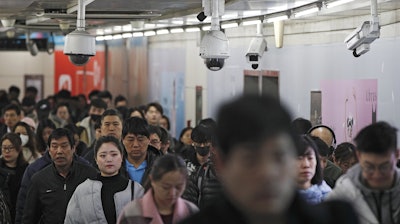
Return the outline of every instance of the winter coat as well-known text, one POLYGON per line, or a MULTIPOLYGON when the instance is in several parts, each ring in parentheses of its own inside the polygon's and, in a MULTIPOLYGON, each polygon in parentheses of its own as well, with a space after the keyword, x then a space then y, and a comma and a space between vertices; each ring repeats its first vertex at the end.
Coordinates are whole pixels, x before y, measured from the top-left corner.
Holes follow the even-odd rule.
MULTIPOLYGON (((64 223, 67 224, 107 224, 107 222, 103 208, 101 198, 102 181, 88 179, 78 186, 75 191, 70 200, 67 208, 66 217, 64 223)), ((115 193, 114 197, 116 212, 116 217, 118 217, 125 205, 129 203, 131 200, 141 198, 144 193, 143 187, 136 182, 130 181, 129 180, 127 188, 123 191, 115 193), (133 183, 133 189, 131 188, 133 183)))
MULTIPOLYGON (((159 213, 153 197, 153 192, 150 188, 146 193, 142 199, 137 199, 129 203, 123 210, 118 219, 117 223, 122 224, 142 224, 146 223, 151 224, 163 224, 162 218, 159 213)), ((179 197, 174 206, 174 209, 172 221, 173 224, 177 223, 187 217, 197 212, 198 208, 192 203, 179 197)))
POLYGON ((64 223, 65 214, 68 203, 77 186, 83 182, 88 178, 95 178, 98 172, 91 166, 83 164, 74 161, 71 166, 69 174, 66 178, 60 175, 53 164, 48 166, 37 173, 32 177, 32 181, 27 194, 26 199, 23 216, 23 224, 35 224, 39 223, 52 224, 64 223))
POLYGON ((366 224, 378 224, 382 223, 386 224, 395 223, 399 223, 400 207, 400 172, 398 168, 396 168, 395 178, 396 178, 392 188, 385 190, 374 190, 367 187, 361 181, 361 166, 358 163, 351 168, 336 182, 336 186, 328 196, 326 200, 337 199, 345 200, 352 203, 358 214, 361 223, 366 224))
POLYGON ((217 177, 214 168, 214 166, 211 161, 209 161, 201 166, 199 169, 190 176, 184 193, 181 197, 190 201, 195 204, 201 209, 215 202, 215 200, 218 200, 222 193, 222 190, 220 182, 217 177))
POLYGON ((310 188, 302 190, 304 189, 297 190, 302 198, 307 202, 311 204, 316 204, 320 203, 325 199, 329 192, 333 191, 332 190, 328 184, 324 181, 319 185, 315 184, 310 187, 310 188))
POLYGON ((87 145, 91 145, 94 140, 95 140, 95 136, 92 136, 91 127, 92 129, 91 122, 91 117, 89 116, 87 117, 86 117, 76 124, 77 127, 82 127, 84 128, 81 133, 80 136, 80 140, 84 142, 87 145))
MULTIPOLYGON (((296 195, 293 201, 283 216, 288 220, 284 223, 291 224, 355 224, 359 223, 355 212, 351 205, 345 202, 339 201, 324 202, 317 205, 310 205, 303 201, 299 195, 296 195)), ((229 201, 225 195, 221 195, 218 201, 207 207, 201 210, 197 213, 183 221, 179 224, 223 224, 227 223, 232 224, 251 224, 245 217, 242 211, 237 208, 229 201)), ((267 219, 264 223, 268 223, 267 219)))
MULTIPOLYGON (((22 222, 22 218, 25 205, 27 191, 31 183, 32 176, 36 173, 52 163, 52 161, 50 155, 48 151, 46 151, 44 155, 33 163, 28 166, 25 171, 22 180, 20 189, 18 195, 17 199, 16 212, 15 224, 21 224, 22 222)), ((74 161, 85 164, 89 165, 89 163, 81 157, 74 155, 74 161)))

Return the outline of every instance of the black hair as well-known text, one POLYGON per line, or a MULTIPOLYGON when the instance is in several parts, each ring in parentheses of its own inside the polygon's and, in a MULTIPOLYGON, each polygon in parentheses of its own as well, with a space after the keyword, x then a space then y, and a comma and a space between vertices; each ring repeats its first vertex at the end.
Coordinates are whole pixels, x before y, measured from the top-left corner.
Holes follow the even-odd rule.
POLYGON ((14 92, 18 95, 20 94, 20 88, 14 85, 13 85, 9 87, 8 91, 9 93, 14 92))
POLYGON ((105 102, 101 99, 93 99, 92 101, 91 99, 90 107, 93 107, 91 106, 98 108, 100 108, 106 110, 107 108, 107 103, 105 102))
POLYGON ((36 136, 34 132, 30 126, 27 123, 20 121, 16 123, 16 124, 13 128, 13 132, 15 132, 16 128, 19 126, 21 126, 25 128, 27 133, 29 137, 28 143, 24 146, 26 147, 30 150, 34 158, 38 157, 37 156, 37 143, 36 136))
POLYGON ((128 114, 128 110, 129 111, 128 107, 124 106, 119 106, 115 108, 122 116, 123 120, 125 120, 128 116, 129 118, 128 114))
POLYGON ((226 103, 220 108, 217 114, 217 129, 216 133, 219 147, 218 148, 223 158, 231 154, 235 146, 242 143, 253 142, 259 142, 271 137, 279 135, 281 133, 287 133, 291 136, 294 143, 295 143, 295 139, 291 131, 291 118, 288 112, 280 103, 277 99, 271 96, 245 95, 226 103))
POLYGON ((22 101, 21 105, 24 106, 31 107, 29 106, 34 106, 36 103, 34 99, 30 97, 24 97, 22 100, 22 101))
POLYGON ((140 135, 146 136, 148 139, 150 135, 148 128, 148 125, 146 121, 144 119, 136 117, 132 117, 130 118, 129 118, 124 122, 122 130, 122 139, 126 137, 125 136, 129 134, 140 135))
POLYGON ((99 90, 95 89, 91 91, 90 92, 88 96, 91 101, 93 98, 93 97, 97 97, 100 92, 99 90))
POLYGON ((64 126, 64 128, 70 130, 74 136, 76 133, 76 135, 80 135, 80 133, 78 127, 74 124, 68 124, 64 126))
POLYGON ((116 106, 118 102, 125 101, 127 101, 127 98, 122 95, 119 95, 115 97, 114 101, 114 105, 116 106))
POLYGON ((48 142, 48 146, 50 149, 51 142, 53 139, 57 140, 63 137, 67 137, 69 143, 72 149, 73 146, 74 148, 75 143, 74 136, 73 138, 73 134, 70 130, 63 128, 58 128, 54 130, 49 137, 48 142))
POLYGON ((27 162, 24 158, 21 145, 22 143, 19 135, 15 133, 7 133, 3 135, 1 139, 1 145, 6 139, 10 141, 15 148, 15 149, 18 153, 17 162, 17 166, 19 166, 27 163, 27 162))
POLYGON ((131 114, 136 111, 138 111, 142 117, 143 118, 145 118, 143 111, 144 110, 142 110, 138 107, 131 107, 133 108, 129 108, 127 118, 131 117, 131 114))
MULTIPOLYGON (((152 168, 149 175, 151 176, 152 181, 157 181, 161 180, 164 175, 169 172, 174 171, 179 171, 185 176, 186 180, 188 175, 186 165, 183 159, 180 157, 176 155, 172 154, 167 154, 165 155, 157 158, 153 164, 152 168)), ((150 187, 150 183, 147 183, 145 189, 147 189, 150 187)))
POLYGON ((94 126, 94 130, 102 128, 101 127, 101 119, 97 119, 99 120, 96 120, 94 126))
POLYGON ((56 128, 55 124, 49 119, 42 119, 44 120, 40 120, 38 126, 36 134, 38 142, 38 147, 39 151, 43 152, 45 151, 47 147, 47 143, 43 140, 42 135, 45 128, 47 127, 52 129, 55 130, 56 128))
POLYGON ((148 126, 149 133, 150 135, 155 134, 161 139, 161 130, 160 130, 161 128, 159 126, 149 125, 148 126))
POLYGON ((189 130, 193 130, 193 128, 189 126, 184 128, 183 128, 180 133, 179 140, 180 142, 181 140, 180 139, 182 138, 185 133, 189 130))
POLYGON ((68 90, 63 89, 61 90, 57 93, 56 94, 55 96, 57 100, 62 99, 70 99, 71 97, 71 92, 68 90))
POLYGON ((8 105, 4 107, 3 112, 4 115, 5 113, 5 112, 10 110, 14 110, 18 116, 21 115, 21 107, 19 105, 13 104, 8 104, 8 105))
POLYGON ((352 158, 355 158, 357 161, 357 158, 355 152, 355 145, 349 142, 343 142, 337 146, 334 152, 333 156, 337 162, 346 161, 352 158))
POLYGON ((105 90, 100 92, 96 95, 100 98, 107 98, 111 100, 112 100, 112 94, 107 90, 105 90))
POLYGON ((36 87, 32 86, 28 86, 26 89, 26 92, 31 92, 35 94, 39 93, 38 92, 38 89, 36 87))
POLYGON ((156 102, 153 102, 149 103, 146 107, 145 112, 147 113, 150 108, 151 107, 157 108, 156 109, 157 111, 161 113, 159 114, 163 114, 163 109, 161 105, 162 104, 160 104, 156 102))
POLYGON ((318 151, 320 156, 327 157, 329 157, 330 153, 330 148, 323 140, 316 136, 309 136, 314 142, 317 147, 318 151))
POLYGON ((104 118, 107 116, 116 116, 120 119, 121 123, 124 121, 122 115, 119 113, 120 112, 114 109, 106 109, 101 116, 101 117, 100 121, 103 122, 104 118))
POLYGON ((94 147, 94 157, 96 158, 100 147, 105 143, 111 143, 115 145, 120 152, 122 157, 123 157, 123 147, 121 143, 118 139, 113 136, 101 136, 100 138, 96 140, 94 147))
POLYGON ((211 129, 213 128, 200 124, 199 125, 195 127, 192 131, 191 136, 192 141, 198 143, 206 143, 211 142, 212 138, 212 133, 211 129))
POLYGON ((167 124, 167 130, 169 131, 171 127, 170 125, 170 121, 168 117, 167 116, 163 114, 162 117, 162 119, 165 119, 167 124))
POLYGON ((306 156, 306 154, 305 154, 308 148, 310 148, 314 151, 315 155, 316 163, 316 168, 315 173, 312 179, 311 180, 311 184, 315 184, 319 185, 322 183, 323 179, 323 172, 320 161, 319 157, 318 148, 314 141, 308 136, 306 135, 302 135, 299 140, 298 155, 299 156, 306 156))
POLYGON ((206 118, 201 120, 200 119, 199 125, 203 125, 207 127, 208 129, 209 134, 211 137, 211 143, 214 147, 215 146, 217 145, 217 141, 216 132, 217 124, 215 120, 211 118, 206 118))
POLYGON ((307 134, 308 130, 310 130, 312 126, 311 121, 303 118, 296 118, 296 119, 292 121, 291 125, 292 127, 292 131, 296 134, 301 135, 303 134, 307 134))
POLYGON ((169 140, 170 137, 168 132, 165 128, 161 127, 160 128, 161 133, 160 140, 162 143, 163 144, 167 144, 169 140))
POLYGON ((354 141, 356 145, 356 149, 361 152, 379 154, 384 154, 390 151, 397 151, 397 129, 393 127, 384 121, 381 121, 367 126, 360 131, 355 138, 354 141))

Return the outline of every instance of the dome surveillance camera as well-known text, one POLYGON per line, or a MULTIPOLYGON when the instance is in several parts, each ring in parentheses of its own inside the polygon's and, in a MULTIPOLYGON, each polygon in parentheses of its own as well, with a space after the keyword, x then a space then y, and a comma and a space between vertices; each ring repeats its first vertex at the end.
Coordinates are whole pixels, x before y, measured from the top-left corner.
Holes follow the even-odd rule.
POLYGON ((204 60, 205 65, 206 64, 207 68, 213 71, 217 71, 221 69, 224 65, 225 59, 229 58, 229 44, 228 40, 223 32, 219 30, 211 30, 206 33, 203 38, 200 45, 200 55, 204 60))
POLYGON ((64 52, 64 54, 69 56, 70 61, 75 65, 80 66, 84 65, 89 61, 90 57, 95 55, 96 51, 95 46, 95 37, 91 35, 87 32, 82 30, 75 30, 67 35, 65 39, 64 52))

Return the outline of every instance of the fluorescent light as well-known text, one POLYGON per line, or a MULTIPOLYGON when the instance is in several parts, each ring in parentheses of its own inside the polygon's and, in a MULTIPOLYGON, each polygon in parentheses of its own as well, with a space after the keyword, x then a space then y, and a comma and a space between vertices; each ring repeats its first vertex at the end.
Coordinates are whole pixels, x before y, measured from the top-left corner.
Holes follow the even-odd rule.
POLYGON ((236 23, 230 23, 222 24, 221 27, 223 29, 229 28, 233 28, 238 27, 238 23, 234 22, 236 23))
POLYGON ((97 29, 96 31, 96 35, 104 35, 104 31, 101 29, 97 29))
POLYGON ((142 37, 143 36, 143 32, 135 32, 131 34, 133 35, 131 36, 136 37, 142 37))
POLYGON ((104 36, 97 36, 96 39, 96 41, 103 41, 104 40, 104 36))
POLYGON ((287 20, 288 18, 288 16, 287 15, 283 15, 283 16, 272 17, 267 19, 267 23, 270 23, 278 21, 287 20))
POLYGON ((172 20, 171 23, 177 25, 183 25, 184 24, 183 20, 172 20))
POLYGON ((261 20, 250 20, 248 21, 243 21, 242 24, 243 26, 256 25, 261 23, 261 20))
POLYGON ((122 30, 122 26, 114 26, 113 29, 114 31, 119 32, 122 30))
POLYGON ((319 11, 319 8, 318 7, 314 7, 314 8, 307 9, 302 11, 296 12, 295 11, 294 15, 296 18, 311 14, 315 13, 319 11))
POLYGON ((144 26, 145 29, 155 28, 156 26, 156 24, 146 23, 144 26))
POLYGON ((104 40, 112 40, 113 38, 113 36, 111 35, 106 35, 108 36, 104 36, 104 40))
POLYGON ((145 33, 144 31, 144 36, 152 36, 156 35, 156 32, 154 31, 146 31, 145 33))
POLYGON ((161 29, 156 31, 157 35, 168 34, 169 32, 169 30, 167 29, 161 29))
POLYGON ((111 33, 112 31, 112 29, 110 28, 106 28, 105 30, 104 28, 104 33, 111 33))
POLYGON ((130 24, 126 24, 128 25, 124 25, 122 28, 122 30, 126 32, 127 31, 132 31, 132 25, 130 24))
POLYGON ((238 18, 238 13, 236 12, 225 12, 225 14, 221 16, 222 20, 224 20, 234 19, 238 18))
POLYGON ((250 11, 243 11, 243 17, 248 17, 261 15, 263 13, 259 10, 252 10, 250 11))
POLYGON ((112 39, 115 39, 113 40, 118 39, 122 39, 122 35, 120 34, 115 34, 117 35, 113 35, 112 39))
POLYGON ((185 31, 188 32, 199 32, 200 30, 200 28, 198 27, 194 27, 190 28, 186 28, 185 31))
POLYGON ((341 5, 354 1, 355 0, 337 0, 339 1, 330 2, 326 4, 327 9, 328 8, 331 8, 341 5))
POLYGON ((131 38, 133 36, 132 33, 123 33, 122 36, 122 38, 131 38))
POLYGON ((171 29, 170 32, 171 33, 180 33, 184 32, 183 28, 173 28, 175 29, 171 29))
POLYGON ((204 31, 209 31, 211 28, 211 26, 207 25, 208 26, 203 26, 202 29, 204 31))

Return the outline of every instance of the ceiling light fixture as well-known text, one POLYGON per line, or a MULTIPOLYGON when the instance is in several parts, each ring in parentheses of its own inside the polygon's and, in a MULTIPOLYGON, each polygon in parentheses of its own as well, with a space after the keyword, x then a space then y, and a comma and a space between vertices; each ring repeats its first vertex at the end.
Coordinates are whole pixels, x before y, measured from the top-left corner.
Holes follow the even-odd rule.
POLYGON ((132 32, 132 37, 140 37, 144 36, 144 33, 142 32, 134 32, 133 34, 132 32))
POLYGON ((267 18, 266 22, 269 23, 280 21, 287 20, 289 18, 288 15, 281 15, 283 16, 279 16, 268 18, 267 18))
POLYGON ((189 27, 191 28, 187 28, 186 27, 185 32, 199 32, 200 30, 200 28, 198 27, 189 27))
POLYGON ((236 22, 232 23, 226 23, 221 25, 222 30, 223 29, 232 28, 238 27, 238 23, 236 22))
POLYGON ((144 36, 149 37, 147 36, 152 36, 156 35, 156 32, 152 30, 150 31, 148 31, 144 32, 144 36))
POLYGON ((327 8, 331 8, 341 5, 352 2, 355 0, 337 0, 339 1, 328 2, 330 3, 326 2, 326 6, 327 8))
POLYGON ((297 18, 301 17, 315 13, 319 11, 319 8, 317 7, 312 7, 314 8, 310 8, 305 10, 299 11, 294 13, 294 17, 297 18))
POLYGON ((169 34, 169 30, 167 29, 159 29, 161 30, 157 30, 156 33, 157 35, 168 34, 169 34))
POLYGON ((243 21, 241 25, 245 26, 254 25, 261 24, 261 20, 257 19, 258 20, 253 20, 243 21))
POLYGON ((183 28, 174 28, 170 30, 170 33, 183 33, 184 32, 183 28))
POLYGON ((132 33, 123 33, 122 36, 122 38, 131 38, 133 36, 132 33))

